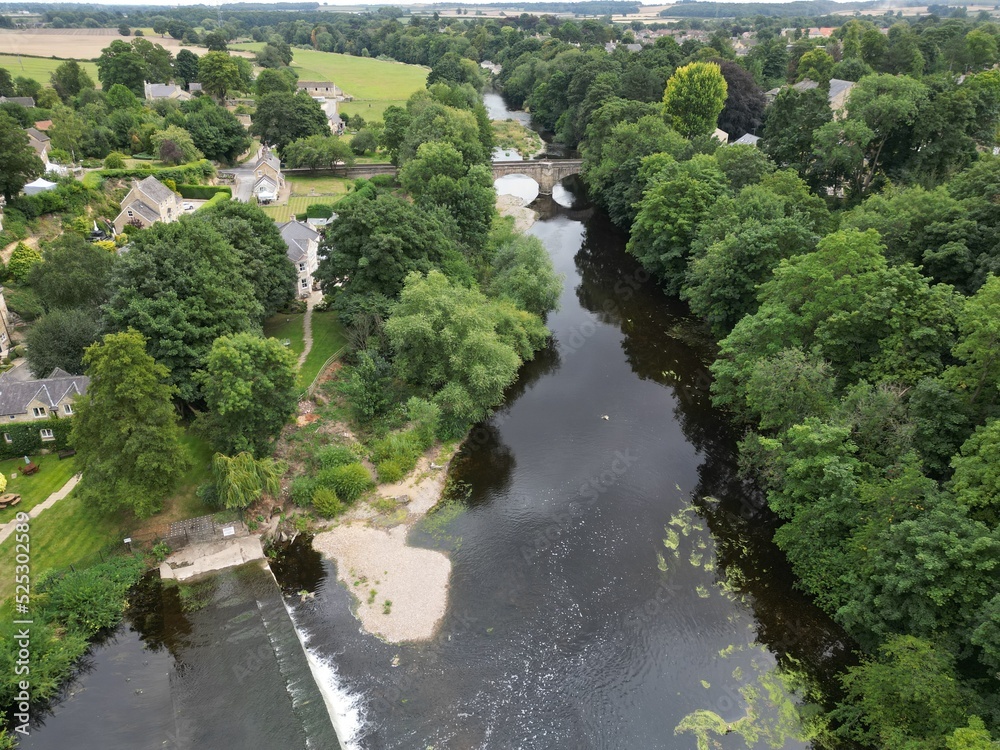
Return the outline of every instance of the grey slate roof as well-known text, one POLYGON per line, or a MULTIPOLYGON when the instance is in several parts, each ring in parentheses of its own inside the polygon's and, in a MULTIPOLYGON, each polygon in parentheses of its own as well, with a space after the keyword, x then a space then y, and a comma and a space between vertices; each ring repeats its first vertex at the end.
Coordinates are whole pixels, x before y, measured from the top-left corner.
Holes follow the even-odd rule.
POLYGON ((185 93, 181 87, 175 84, 157 83, 145 83, 144 88, 145 98, 150 99, 171 98, 185 93))
POLYGON ((307 256, 308 250, 308 241, 313 240, 318 241, 321 235, 309 226, 293 219, 277 226, 279 231, 288 248, 288 256, 291 261, 296 263, 307 256))
POLYGON ((123 212, 131 211, 140 215, 149 221, 154 223, 160 220, 160 213, 144 202, 137 199, 123 207, 123 212))
POLYGON ((39 141, 43 143, 48 142, 52 139, 44 133, 33 127, 30 127, 25 130, 31 138, 35 140, 39 141))
POLYGON ((252 169, 255 170, 260 166, 265 163, 269 165, 275 170, 280 172, 280 160, 273 152, 268 149, 262 151, 260 155, 254 163, 252 169))
POLYGON ((0 415, 10 415, 25 414, 30 403, 36 400, 42 402, 51 410, 56 409, 62 400, 69 396, 84 395, 89 384, 89 378, 85 376, 74 376, 57 367, 46 379, 22 381, 0 380, 0 415))
POLYGON ((144 194, 155 201, 159 204, 171 199, 174 193, 168 188, 150 175, 138 183, 138 186, 144 194))
POLYGON ((797 91, 802 92, 820 87, 818 83, 809 79, 804 79, 791 87, 797 91))
POLYGON ((27 108, 33 108, 35 105, 35 100, 31 97, 10 97, 0 96, 0 103, 14 103, 27 108))
POLYGON ((735 141, 734 141, 729 145, 749 145, 756 146, 761 137, 748 133, 745 134, 735 141))
POLYGON ((850 81, 835 79, 830 80, 829 98, 832 99, 842 93, 854 87, 855 83, 850 81))

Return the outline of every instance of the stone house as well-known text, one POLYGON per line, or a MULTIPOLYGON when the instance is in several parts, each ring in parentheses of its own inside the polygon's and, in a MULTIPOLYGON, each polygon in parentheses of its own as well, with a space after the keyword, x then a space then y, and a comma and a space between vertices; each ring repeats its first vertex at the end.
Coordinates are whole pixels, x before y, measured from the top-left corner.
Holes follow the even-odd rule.
POLYGON ((299 297, 308 297, 312 290, 314 282, 313 275, 318 267, 318 256, 319 242, 321 237, 320 233, 308 225, 294 220, 278 224, 279 231, 288 248, 287 253, 289 259, 295 267, 297 273, 296 292, 299 297))
POLYGON ((134 182, 131 190, 121 202, 121 211, 113 222, 116 232, 121 232, 125 225, 134 224, 146 228, 157 222, 169 223, 177 220, 182 213, 178 195, 154 178, 150 176, 139 182, 134 182))
MULTIPOLYGON (((46 420, 53 414, 63 417, 73 416, 73 402, 85 393, 89 384, 89 378, 83 375, 75 376, 57 367, 46 379, 19 381, 6 377, 0 379, 0 423, 19 423, 46 420)), ((42 428, 41 437, 43 441, 55 439, 51 430, 42 428)), ((4 435, 5 442, 11 442, 8 435, 4 435)), ((4 428, 0 425, 0 432, 4 428)))

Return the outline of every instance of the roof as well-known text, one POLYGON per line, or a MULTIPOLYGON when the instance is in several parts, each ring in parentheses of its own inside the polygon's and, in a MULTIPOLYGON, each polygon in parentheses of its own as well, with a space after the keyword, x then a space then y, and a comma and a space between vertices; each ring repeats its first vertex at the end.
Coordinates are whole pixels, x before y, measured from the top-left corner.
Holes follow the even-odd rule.
POLYGON ((280 159, 269 149, 263 149, 257 159, 254 163, 252 169, 255 170, 263 164, 266 164, 270 166, 276 171, 280 171, 280 159))
POLYGON ((173 198, 174 194, 171 190, 157 180, 156 178, 149 176, 138 182, 136 186, 147 196, 152 199, 158 204, 162 203, 173 198))
POLYGON ((301 89, 314 88, 337 88, 333 82, 327 81, 300 81, 297 82, 297 88, 301 89))
POLYGON ((855 82, 837 79, 830 79, 829 98, 831 100, 838 96, 851 90, 856 85, 855 82))
POLYGON ((34 401, 40 401, 50 409, 56 409, 67 396, 81 395, 86 392, 90 379, 84 375, 76 376, 56 367, 48 378, 38 380, 16 381, 6 379, 0 380, 0 414, 13 415, 27 413, 28 405, 34 401))
POLYGON ((279 231, 288 248, 288 257, 293 262, 297 262, 308 254, 308 241, 318 241, 321 235, 316 231, 306 224, 293 220, 278 225, 279 231))
POLYGON ((133 211, 149 221, 154 223, 160 220, 160 215, 158 211, 141 200, 137 199, 130 203, 123 205, 122 210, 119 216, 129 210, 133 211))
POLYGON ((181 100, 187 100, 192 97, 179 86, 175 84, 157 83, 147 83, 144 83, 144 94, 146 99, 150 99, 173 98, 181 100))
POLYGON ((42 131, 46 131, 51 128, 53 123, 52 120, 43 120, 34 122, 34 127, 38 130, 42 131))
POLYGON ((756 146, 761 137, 748 133, 731 143, 730 145, 747 145, 756 146))
POLYGON ((188 82, 188 91, 193 93, 194 92, 199 92, 203 90, 202 84, 198 82, 188 82))
POLYGON ((35 100, 31 97, 10 97, 0 96, 0 103, 13 103, 28 108, 33 108, 35 105, 35 100))
POLYGON ((48 143, 51 139, 44 133, 34 127, 30 127, 25 129, 31 139, 44 143, 48 143))
POLYGON ((792 88, 797 91, 802 92, 809 90, 815 89, 819 87, 818 83, 809 79, 803 79, 803 80, 793 85, 792 88))

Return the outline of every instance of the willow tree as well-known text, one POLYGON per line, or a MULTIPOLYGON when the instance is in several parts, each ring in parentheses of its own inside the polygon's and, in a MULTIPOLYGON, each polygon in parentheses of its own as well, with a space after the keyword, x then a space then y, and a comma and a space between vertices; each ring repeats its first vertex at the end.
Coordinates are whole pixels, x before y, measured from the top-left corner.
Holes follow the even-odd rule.
POLYGON ((265 492, 276 496, 280 491, 280 480, 285 468, 281 463, 271 458, 255 459, 251 453, 244 451, 232 457, 219 453, 215 454, 212 463, 212 469, 215 493, 219 504, 230 510, 247 508, 262 497, 265 492))

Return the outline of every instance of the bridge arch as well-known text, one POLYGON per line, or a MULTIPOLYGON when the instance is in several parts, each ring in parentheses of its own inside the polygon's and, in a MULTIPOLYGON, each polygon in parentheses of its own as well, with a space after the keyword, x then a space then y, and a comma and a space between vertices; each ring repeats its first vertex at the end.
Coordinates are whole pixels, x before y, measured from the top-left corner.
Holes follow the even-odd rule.
POLYGON ((540 194, 551 195, 554 186, 566 177, 580 173, 582 166, 582 160, 577 160, 512 161, 501 161, 493 162, 492 169, 494 179, 510 175, 522 175, 532 178, 538 184, 540 194))

